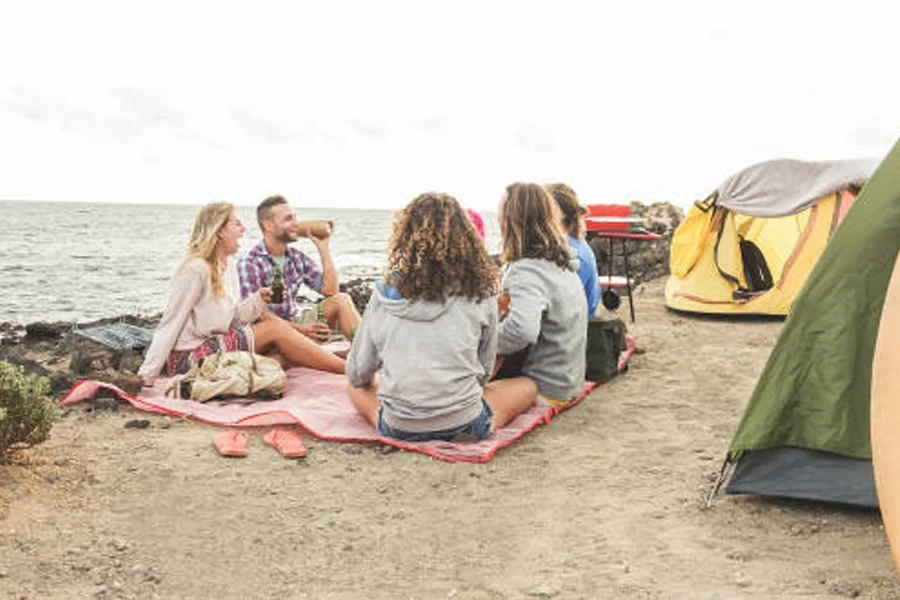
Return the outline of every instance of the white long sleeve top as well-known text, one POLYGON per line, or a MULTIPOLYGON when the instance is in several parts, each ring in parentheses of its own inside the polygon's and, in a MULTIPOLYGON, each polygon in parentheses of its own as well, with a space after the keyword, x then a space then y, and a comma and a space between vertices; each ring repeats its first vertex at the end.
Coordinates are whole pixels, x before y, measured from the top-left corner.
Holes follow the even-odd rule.
MULTIPOLYGON (((223 296, 215 296, 207 261, 200 258, 193 258, 182 264, 173 277, 169 303, 156 329, 152 340, 138 373, 149 386, 160 373, 172 350, 192 350, 212 335, 224 333, 233 328, 251 323, 260 317, 265 306, 258 292, 241 301, 240 285, 235 263, 229 260, 222 275, 223 296)), ((251 335, 251 352, 253 342, 251 335)))

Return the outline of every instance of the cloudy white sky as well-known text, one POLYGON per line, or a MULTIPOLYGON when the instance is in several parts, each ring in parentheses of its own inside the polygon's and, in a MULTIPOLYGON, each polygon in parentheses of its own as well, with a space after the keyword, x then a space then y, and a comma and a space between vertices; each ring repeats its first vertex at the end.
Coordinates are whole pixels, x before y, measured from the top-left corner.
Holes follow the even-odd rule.
POLYGON ((198 203, 220 198, 251 205, 272 192, 282 193, 306 206, 397 207, 428 188, 455 193, 465 205, 493 210, 505 185, 513 180, 568 181, 586 202, 669 201, 685 206, 746 165, 771 158, 828 159, 882 157, 900 134, 900 78, 896 74, 896 26, 885 12, 891 3, 862 1, 833 3, 756 0, 752 2, 657 1, 597 2, 581 1, 327 2, 8 2, 0 12, 0 199, 198 203))

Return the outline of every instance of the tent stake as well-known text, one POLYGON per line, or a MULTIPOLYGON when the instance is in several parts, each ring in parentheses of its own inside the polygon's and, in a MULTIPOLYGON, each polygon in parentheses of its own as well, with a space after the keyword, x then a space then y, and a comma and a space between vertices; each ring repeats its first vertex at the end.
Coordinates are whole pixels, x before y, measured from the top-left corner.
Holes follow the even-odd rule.
POLYGON ((706 509, 711 508, 714 500, 718 493, 721 486, 726 478, 726 471, 731 463, 728 455, 726 455, 717 478, 712 488, 706 497, 705 506, 706 509))

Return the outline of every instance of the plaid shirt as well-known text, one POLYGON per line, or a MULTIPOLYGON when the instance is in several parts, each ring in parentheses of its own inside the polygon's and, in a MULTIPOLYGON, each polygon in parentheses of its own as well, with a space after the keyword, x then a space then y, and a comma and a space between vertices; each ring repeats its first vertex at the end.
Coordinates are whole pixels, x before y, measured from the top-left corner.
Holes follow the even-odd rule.
MULTIPOLYGON (((284 299, 281 304, 269 304, 269 310, 281 317, 290 321, 293 317, 294 307, 300 287, 304 284, 320 293, 324 276, 317 264, 303 252, 287 246, 282 270, 285 287, 284 299)), ((276 262, 265 246, 264 242, 260 242, 238 261, 238 269, 242 297, 246 298, 260 288, 269 286, 273 280, 276 262)))

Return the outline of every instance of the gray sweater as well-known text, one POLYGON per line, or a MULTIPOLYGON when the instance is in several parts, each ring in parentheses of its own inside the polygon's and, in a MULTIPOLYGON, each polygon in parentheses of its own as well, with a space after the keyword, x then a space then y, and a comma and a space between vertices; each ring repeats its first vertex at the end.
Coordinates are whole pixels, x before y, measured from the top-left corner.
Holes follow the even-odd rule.
POLYGON ((520 259, 508 264, 502 282, 502 290, 510 294, 509 315, 500 323, 497 352, 502 355, 511 354, 529 346, 522 373, 534 380, 541 395, 558 400, 567 400, 575 397, 584 385, 587 321, 587 308, 585 294, 576 271, 562 268, 550 261, 542 259, 520 259))
POLYGON ((376 284, 347 359, 346 376, 353 386, 360 387, 371 382, 376 372, 381 369, 378 397, 382 405, 382 417, 388 426, 405 432, 431 432, 457 427, 474 420, 481 412, 484 385, 493 369, 497 338, 497 301, 493 297, 480 302, 454 296, 441 303, 419 301, 413 302, 400 298, 393 289, 376 284))

